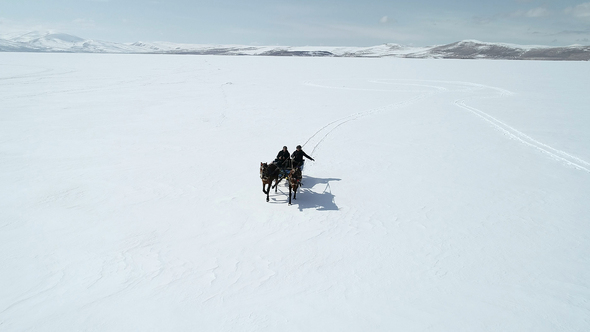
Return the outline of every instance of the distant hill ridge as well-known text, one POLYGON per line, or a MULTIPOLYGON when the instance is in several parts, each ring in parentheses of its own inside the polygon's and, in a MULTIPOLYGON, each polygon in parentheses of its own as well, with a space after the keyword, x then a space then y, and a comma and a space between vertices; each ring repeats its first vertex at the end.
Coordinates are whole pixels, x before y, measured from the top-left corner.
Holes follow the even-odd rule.
POLYGON ((575 45, 562 47, 536 46, 527 46, 499 43, 490 43, 473 40, 466 40, 444 45, 425 47, 414 47, 395 44, 386 44, 370 47, 314 47, 263 46, 183 44, 164 42, 149 42, 119 43, 86 39, 64 33, 46 32, 31 32, 23 35, 0 38, 0 52, 53 52, 76 53, 113 53, 136 54, 184 54, 207 55, 246 55, 269 56, 301 56, 324 57, 385 57, 418 58, 465 59, 503 59, 526 60, 553 60, 586 61, 590 60, 590 46, 575 45))

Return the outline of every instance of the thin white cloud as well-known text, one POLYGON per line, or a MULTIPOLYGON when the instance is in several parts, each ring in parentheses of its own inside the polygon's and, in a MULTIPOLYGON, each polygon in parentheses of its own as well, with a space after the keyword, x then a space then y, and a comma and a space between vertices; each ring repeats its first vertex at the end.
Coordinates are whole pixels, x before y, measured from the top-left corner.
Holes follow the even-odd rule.
POLYGON ((540 7, 532 9, 531 9, 527 11, 525 10, 521 10, 515 11, 509 14, 510 17, 518 18, 519 17, 536 18, 540 18, 547 17, 551 15, 551 11, 544 7, 540 7))
POLYGON ((588 3, 583 3, 573 7, 569 7, 565 9, 566 14, 579 18, 590 19, 590 2, 586 2, 588 3))
POLYGON ((77 19, 75 19, 71 22, 78 26, 85 27, 95 27, 96 25, 95 21, 91 19, 79 18, 77 19))
POLYGON ((50 31, 49 27, 40 23, 31 21, 29 22, 16 22, 6 18, 2 17, 0 20, 0 24, 2 35, 6 37, 6 36, 13 37, 33 31, 50 31))
POLYGON ((280 13, 281 16, 293 17, 310 16, 320 14, 326 10, 320 6, 312 4, 277 3, 271 7, 274 13, 280 13))
POLYGON ((380 23, 383 23, 384 24, 388 22, 389 20, 388 16, 384 16, 380 19, 380 23))
POLYGON ((337 42, 349 40, 368 40, 372 43, 399 41, 411 41, 415 40, 419 37, 416 33, 403 31, 401 28, 394 29, 385 25, 371 26, 364 26, 342 23, 306 24, 298 22, 281 22, 280 24, 288 30, 279 32, 284 36, 305 36, 317 40, 333 40, 337 42))
POLYGON ((524 16, 532 18, 536 18, 545 17, 549 16, 551 14, 549 10, 548 9, 543 7, 539 7, 539 8, 532 9, 526 12, 524 16))

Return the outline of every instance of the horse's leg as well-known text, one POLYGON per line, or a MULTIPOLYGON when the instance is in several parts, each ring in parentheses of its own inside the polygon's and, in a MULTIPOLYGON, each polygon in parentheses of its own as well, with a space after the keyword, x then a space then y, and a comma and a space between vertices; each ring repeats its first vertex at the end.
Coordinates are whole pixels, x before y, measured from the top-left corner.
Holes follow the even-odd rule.
POLYGON ((292 190, 290 182, 289 185, 289 195, 288 204, 290 205, 292 204, 291 201, 292 190))
POLYGON ((266 184, 263 180, 262 183, 262 189, 263 193, 267 194, 267 190, 266 192, 265 187, 266 184))
POLYGON ((276 193, 278 189, 279 188, 277 188, 280 182, 282 181, 283 177, 281 177, 282 172, 278 172, 280 173, 278 174, 276 179, 275 184, 273 187, 275 190, 276 193))
POLYGON ((296 184, 294 188, 294 190, 293 199, 296 200, 296 195, 298 187, 298 184, 296 184))

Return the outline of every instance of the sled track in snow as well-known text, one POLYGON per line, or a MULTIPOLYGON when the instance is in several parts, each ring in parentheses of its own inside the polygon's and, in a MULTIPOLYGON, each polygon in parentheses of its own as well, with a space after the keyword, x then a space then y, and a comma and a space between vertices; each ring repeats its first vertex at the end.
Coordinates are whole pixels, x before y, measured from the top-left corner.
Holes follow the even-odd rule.
MULTIPOLYGON (((468 92, 491 90, 493 95, 466 98, 454 100, 455 105, 477 116, 490 124, 509 138, 516 140, 547 155, 553 159, 573 168, 590 173, 590 163, 566 152, 552 147, 537 140, 477 108, 467 105, 468 100, 505 97, 512 95, 510 91, 503 89, 469 82, 455 81, 416 80, 380 79, 378 80, 369 80, 370 83, 391 84, 428 88, 429 90, 405 101, 384 106, 353 114, 328 123, 313 134, 302 146, 312 146, 312 155, 327 137, 336 129, 344 124, 362 117, 385 111, 397 109, 409 106, 434 95, 451 90, 441 85, 453 86, 460 88, 455 92, 468 92)), ((303 83, 308 86, 320 88, 359 91, 389 92, 389 90, 341 87, 307 82, 303 83)))
POLYGON ((518 140, 522 143, 538 150, 548 155, 552 158, 574 168, 590 173, 590 163, 583 160, 564 151, 556 149, 548 145, 538 141, 509 125, 480 110, 476 108, 466 105, 466 100, 455 100, 454 104, 478 116, 512 139, 518 140))
POLYGON ((455 105, 474 114, 490 124, 511 139, 514 139, 528 146, 538 150, 556 160, 561 162, 566 165, 590 173, 590 163, 564 151, 556 149, 533 138, 481 110, 466 104, 468 100, 472 99, 493 98, 511 96, 512 92, 500 88, 473 83, 465 82, 452 82, 459 83, 479 89, 486 89, 494 91, 499 95, 487 97, 475 97, 463 99, 458 99, 454 101, 455 105))
MULTIPOLYGON (((344 117, 329 123, 324 126, 317 131, 310 137, 306 141, 302 146, 312 146, 311 154, 313 155, 316 150, 327 137, 335 130, 342 125, 349 122, 360 118, 366 116, 390 110, 400 109, 416 103, 435 94, 440 93, 447 89, 443 87, 421 84, 407 84, 405 85, 423 87, 433 89, 433 91, 429 91, 420 94, 405 101, 386 105, 381 107, 371 109, 344 117)), ((390 92, 390 90, 368 89, 357 88, 337 87, 327 85, 317 84, 309 82, 304 82, 305 85, 314 87, 330 89, 340 89, 358 91, 373 91, 390 92)), ((382 83, 379 81, 369 81, 375 83, 382 83)))

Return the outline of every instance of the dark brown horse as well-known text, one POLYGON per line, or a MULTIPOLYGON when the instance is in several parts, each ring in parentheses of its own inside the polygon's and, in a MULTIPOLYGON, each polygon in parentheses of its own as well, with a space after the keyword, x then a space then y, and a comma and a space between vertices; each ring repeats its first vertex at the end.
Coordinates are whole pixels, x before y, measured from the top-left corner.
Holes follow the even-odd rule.
POLYGON ((269 202, 269 195, 271 187, 273 180, 276 182, 274 188, 276 193, 277 189, 276 187, 279 180, 279 173, 280 169, 274 164, 261 163, 260 168, 260 176, 262 180, 262 189, 266 196, 266 201, 269 202), (269 189, 264 189, 266 185, 269 189))
POLYGON ((288 176, 289 188, 289 197, 288 204, 291 205, 291 195, 293 191, 293 198, 295 201, 296 197, 297 190, 301 185, 302 174, 300 168, 294 168, 289 172, 288 176))

